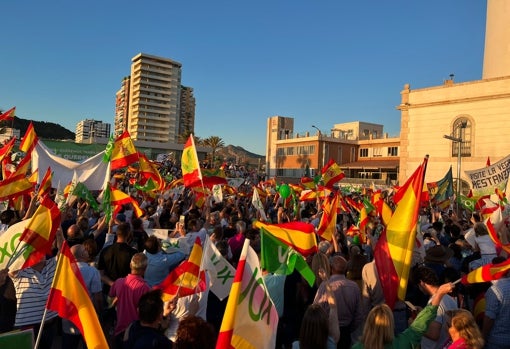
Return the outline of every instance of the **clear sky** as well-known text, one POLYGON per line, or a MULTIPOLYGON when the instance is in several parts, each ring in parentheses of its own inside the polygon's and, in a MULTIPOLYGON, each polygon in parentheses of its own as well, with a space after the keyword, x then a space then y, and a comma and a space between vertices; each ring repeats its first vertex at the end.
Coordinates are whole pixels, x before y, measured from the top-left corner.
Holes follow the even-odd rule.
POLYGON ((481 79, 482 71, 486 8, 486 0, 272 0, 242 1, 210 0, 172 1, 92 0, 86 1, 22 0, 0 2, 1 23, 0 38, 0 109, 5 110, 16 105, 18 117, 58 123, 74 132, 76 123, 88 117, 113 124, 115 96, 123 77, 130 75, 131 58, 141 52, 173 59, 182 63, 182 85, 193 87, 196 100, 195 134, 200 137, 219 136, 228 144, 236 145, 261 155, 265 154, 267 118, 274 115, 294 117, 296 132, 315 132, 312 123, 326 133, 337 123, 359 121, 379 123, 390 136, 399 136, 400 114, 396 107, 400 102, 400 91, 407 82, 413 89, 441 85, 453 72, 456 83, 481 79))

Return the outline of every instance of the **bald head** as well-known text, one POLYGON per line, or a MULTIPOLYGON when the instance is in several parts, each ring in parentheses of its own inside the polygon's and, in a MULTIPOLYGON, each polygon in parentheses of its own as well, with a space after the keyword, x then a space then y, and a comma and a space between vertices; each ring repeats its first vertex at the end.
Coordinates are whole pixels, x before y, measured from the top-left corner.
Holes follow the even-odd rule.
POLYGON ((347 263, 347 262, 345 258, 341 256, 336 255, 332 257, 330 262, 332 275, 333 274, 342 274, 342 275, 346 273, 347 263))
POLYGON ((85 246, 81 244, 76 244, 78 245, 75 245, 70 248, 71 252, 75 258, 78 262, 86 262, 89 258, 88 252, 85 247, 85 246))

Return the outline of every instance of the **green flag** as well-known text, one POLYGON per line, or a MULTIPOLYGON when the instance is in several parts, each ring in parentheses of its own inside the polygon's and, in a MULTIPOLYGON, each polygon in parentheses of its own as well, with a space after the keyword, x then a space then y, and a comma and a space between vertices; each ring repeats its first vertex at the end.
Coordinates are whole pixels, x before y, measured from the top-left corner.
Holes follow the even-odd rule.
POLYGON ((289 246, 281 242, 263 228, 260 228, 261 242, 261 267, 272 273, 276 273, 289 275, 296 269, 311 286, 313 286, 315 279, 315 275, 302 255, 289 246))
POLYGON ((106 163, 107 163, 110 161, 114 145, 114 138, 112 133, 106 146, 102 161, 106 163))
POLYGON ((368 214, 375 209, 375 208, 368 198, 366 197, 364 197, 362 202, 365 209, 366 209, 366 213, 368 214))
POLYGON ((152 179, 153 178, 149 178, 145 184, 143 186, 137 183, 134 184, 134 187, 138 190, 145 192, 154 191, 152 190, 156 189, 156 185, 152 179))
POLYGON ((101 209, 105 214, 106 218, 106 222, 110 222, 113 212, 113 208, 111 204, 111 189, 109 183, 103 190, 102 194, 101 209))
POLYGON ((475 209, 475 205, 477 201, 478 200, 467 197, 463 195, 459 195, 461 196, 457 199, 459 204, 465 209, 471 211, 472 213, 475 209))
POLYGON ((83 183, 79 182, 78 182, 75 187, 72 193, 72 195, 74 195, 85 200, 95 212, 97 212, 99 208, 96 200, 92 194, 89 190, 83 183))

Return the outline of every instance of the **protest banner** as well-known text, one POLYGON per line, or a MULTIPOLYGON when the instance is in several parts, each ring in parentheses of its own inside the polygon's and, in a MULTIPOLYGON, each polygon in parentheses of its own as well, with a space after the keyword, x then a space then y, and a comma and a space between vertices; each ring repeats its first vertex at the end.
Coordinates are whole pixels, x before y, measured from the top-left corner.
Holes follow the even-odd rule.
POLYGON ((472 192, 474 197, 478 197, 495 193, 496 188, 505 193, 510 169, 510 154, 504 158, 490 166, 484 167, 476 170, 464 171, 471 181, 472 187, 472 192))

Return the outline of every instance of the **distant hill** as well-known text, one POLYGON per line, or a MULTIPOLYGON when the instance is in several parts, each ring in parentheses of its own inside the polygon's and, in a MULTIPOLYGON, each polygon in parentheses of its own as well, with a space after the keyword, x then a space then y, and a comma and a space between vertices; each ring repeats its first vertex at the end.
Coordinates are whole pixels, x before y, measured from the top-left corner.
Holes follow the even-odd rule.
MULTIPOLYGON (((39 138, 45 139, 60 140, 75 140, 75 133, 70 131, 59 124, 54 123, 50 122, 38 121, 34 121, 15 117, 12 128, 20 130, 20 137, 24 136, 29 125, 32 121, 34 128, 35 132, 39 138)), ((11 127, 11 122, 1 122, 2 126, 11 127)))
POLYGON ((264 163, 265 156, 256 154, 248 151, 241 147, 232 145, 227 145, 221 149, 217 150, 217 157, 222 158, 228 162, 241 163, 239 164, 248 163, 254 165, 258 165, 260 159, 262 166, 264 163))
MULTIPOLYGON (((39 138, 57 140, 75 140, 75 133, 70 131, 59 124, 50 122, 36 121, 15 117, 14 119, 13 128, 20 130, 20 137, 23 137, 31 121, 33 123, 35 131, 39 138)), ((252 153, 239 146, 228 145, 217 151, 217 156, 229 162, 240 163, 248 163, 254 165, 258 165, 259 159, 263 165, 265 156, 252 153)), ((10 122, 0 122, 0 133, 1 131, 1 126, 11 127, 10 122)))

